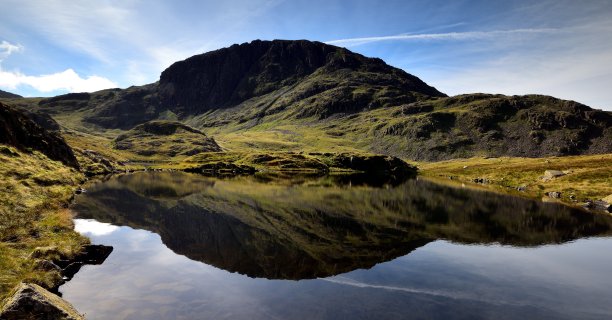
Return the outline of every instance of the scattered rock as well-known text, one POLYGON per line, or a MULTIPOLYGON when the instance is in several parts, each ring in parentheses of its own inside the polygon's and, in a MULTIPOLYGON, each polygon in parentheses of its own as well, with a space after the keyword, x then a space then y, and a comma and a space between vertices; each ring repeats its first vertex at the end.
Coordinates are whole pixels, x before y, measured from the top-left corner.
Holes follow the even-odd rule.
POLYGON ((28 284, 22 283, 8 300, 4 307, 0 313, 0 319, 7 320, 36 319, 57 319, 76 320, 85 319, 84 316, 80 315, 72 305, 58 296, 35 284, 28 284))
POLYGON ((528 186, 523 185, 522 186, 518 186, 517 189, 517 191, 521 191, 522 192, 526 191, 527 187, 528 186))
POLYGON ((551 198, 555 198, 556 199, 561 198, 561 192, 553 191, 549 192, 547 192, 546 195, 551 198))

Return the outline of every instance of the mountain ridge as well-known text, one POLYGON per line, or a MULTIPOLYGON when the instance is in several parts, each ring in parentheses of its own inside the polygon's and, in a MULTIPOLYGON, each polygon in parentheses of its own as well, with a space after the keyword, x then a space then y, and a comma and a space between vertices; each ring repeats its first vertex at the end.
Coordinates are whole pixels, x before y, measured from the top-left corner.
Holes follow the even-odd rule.
POLYGON ((215 139, 224 150, 302 151, 313 152, 324 151, 343 152, 361 151, 379 153, 422 161, 432 161, 479 156, 514 156, 537 157, 585 154, 612 153, 612 113, 594 109, 579 103, 540 95, 510 96, 487 94, 469 94, 449 97, 409 73, 388 65, 378 58, 368 58, 339 47, 303 40, 256 40, 197 55, 175 63, 163 71, 157 83, 123 89, 110 89, 92 93, 75 93, 44 99, 17 99, 13 102, 23 108, 49 114, 65 127, 113 138, 138 125, 155 120, 179 121, 215 139))

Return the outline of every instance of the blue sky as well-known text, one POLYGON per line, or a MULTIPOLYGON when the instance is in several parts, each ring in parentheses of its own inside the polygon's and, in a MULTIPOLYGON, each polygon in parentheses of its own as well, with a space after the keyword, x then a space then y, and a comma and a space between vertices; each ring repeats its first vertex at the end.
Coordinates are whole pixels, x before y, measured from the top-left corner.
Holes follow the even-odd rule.
POLYGON ((161 71, 173 62, 196 54, 255 39, 306 39, 328 42, 368 56, 379 57, 388 63, 415 75, 449 95, 474 92, 517 94, 539 93, 578 101, 597 108, 612 110, 612 1, 511 1, 336 1, 301 0, 176 1, 134 0, 112 1, 48 0, 41 1, 3 0, 0 15, 0 89, 28 96, 48 96, 73 91, 91 91, 104 88, 146 84, 157 80, 161 71))

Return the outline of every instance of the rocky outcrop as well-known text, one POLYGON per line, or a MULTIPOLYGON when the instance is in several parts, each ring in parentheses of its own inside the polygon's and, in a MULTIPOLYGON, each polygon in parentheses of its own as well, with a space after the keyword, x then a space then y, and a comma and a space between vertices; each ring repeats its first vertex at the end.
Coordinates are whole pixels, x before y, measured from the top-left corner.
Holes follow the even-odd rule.
POLYGON ((433 161, 457 158, 464 158, 483 155, 494 157, 504 156, 535 157, 612 153, 612 113, 594 109, 579 103, 541 95, 511 96, 483 94, 469 94, 435 100, 410 104, 401 108, 391 124, 381 124, 377 128, 379 138, 372 147, 375 152, 395 155, 417 160, 433 161), (418 110, 431 110, 423 112, 418 110))
POLYGON ((31 149, 39 151, 47 155, 50 159, 59 161, 71 167, 78 168, 78 163, 74 155, 72 150, 61 137, 44 129, 38 125, 21 112, 4 104, 0 103, 0 143, 13 146, 23 151, 27 151, 31 149))
POLYGON ((79 314, 73 306, 58 296, 35 284, 24 284, 20 285, 9 299, 0 313, 0 319, 7 320, 23 320, 27 319, 48 320, 78 320, 85 319, 83 315, 79 314))
POLYGON ((332 157, 332 167, 335 167, 354 170, 376 175, 391 175, 399 178, 416 176, 417 172, 417 168, 396 157, 379 155, 363 155, 339 154, 332 157))

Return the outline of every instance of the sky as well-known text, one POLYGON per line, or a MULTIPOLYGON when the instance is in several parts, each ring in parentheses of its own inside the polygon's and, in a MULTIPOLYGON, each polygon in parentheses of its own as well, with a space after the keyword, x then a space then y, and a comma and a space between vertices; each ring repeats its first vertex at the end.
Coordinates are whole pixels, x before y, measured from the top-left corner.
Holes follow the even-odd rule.
POLYGON ((70 92, 94 91, 106 88, 148 84, 157 81, 161 72, 174 62, 197 54, 256 39, 309 39, 344 47, 367 56, 379 58, 418 77, 448 95, 478 92, 510 94, 544 94, 577 101, 599 109, 612 110, 612 0, 532 0, 478 1, 406 0, 402 1, 296 0, 175 1, 141 0, 100 0, 96 1, 66 0, 0 0, 0 89, 26 96, 50 96, 70 92))

